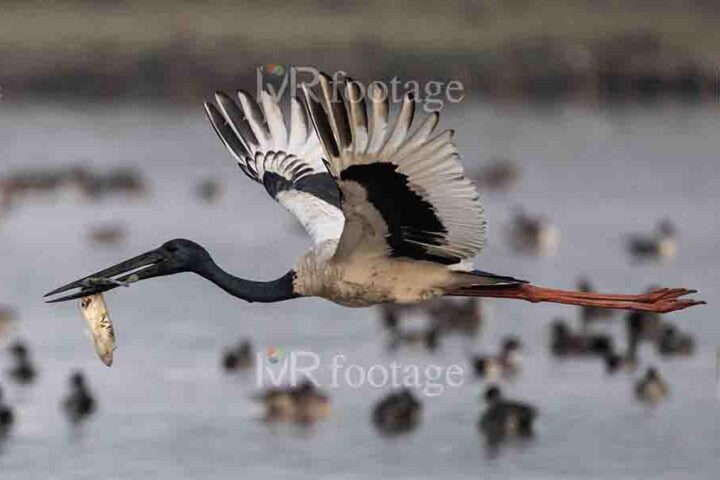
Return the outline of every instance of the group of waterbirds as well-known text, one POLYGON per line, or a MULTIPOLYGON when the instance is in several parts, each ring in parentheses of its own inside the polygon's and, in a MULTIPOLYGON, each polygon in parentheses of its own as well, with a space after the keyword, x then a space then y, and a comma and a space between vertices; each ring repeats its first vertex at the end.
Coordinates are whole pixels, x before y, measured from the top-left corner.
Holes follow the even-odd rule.
MULTIPOLYGON (((508 246, 516 253, 536 255, 551 255, 557 252, 560 239, 560 232, 558 227, 548 216, 529 212, 523 207, 515 206, 510 220, 506 227, 506 238, 508 246)), ((669 218, 661 218, 656 224, 653 231, 646 233, 631 233, 625 237, 626 252, 633 261, 669 260, 675 257, 678 251, 677 238, 677 229, 669 218)), ((490 192, 508 190, 516 185, 522 177, 520 165, 505 157, 495 157, 490 162, 471 172, 471 179, 484 191, 490 192)))
MULTIPOLYGON (((502 441, 532 437, 533 424, 537 414, 537 408, 522 401, 505 398, 497 382, 508 380, 519 374, 522 364, 521 353, 523 342, 515 336, 506 336, 501 341, 499 351, 495 354, 470 354, 468 358, 469 372, 486 383, 486 390, 483 398, 486 405, 476 425, 490 446, 498 446, 502 441)), ((484 320, 482 304, 477 298, 469 299, 437 299, 413 306, 383 305, 379 307, 381 321, 392 341, 393 351, 397 344, 416 344, 424 346, 430 354, 436 351, 443 336, 449 334, 459 334, 472 343, 481 331, 484 320), (409 331, 403 324, 402 319, 412 314, 426 317, 426 327, 409 331)), ((423 407, 421 399, 409 388, 402 388, 384 395, 374 406, 371 418, 373 423, 381 433, 391 435, 408 433, 417 428, 421 422, 423 407)))
MULTIPOLYGON (((433 353, 438 347, 437 343, 444 335, 459 334, 471 339, 476 337, 482 326, 483 316, 481 305, 478 299, 436 299, 422 304, 409 306, 381 305, 379 309, 382 324, 390 340, 388 346, 391 354, 399 348, 422 347, 433 353), (425 316, 428 324, 427 329, 408 330, 403 319, 418 314, 425 316), (435 340, 428 343, 426 332, 434 332, 435 340)), ((253 397, 264 406, 263 420, 272 423, 280 422, 308 425, 327 418, 330 413, 330 396, 307 379, 296 385, 268 388, 253 397)), ((499 385, 489 384, 483 397, 487 406, 478 421, 478 427, 493 446, 503 439, 519 437, 528 438, 532 436, 532 425, 537 412, 534 406, 502 397, 499 385)), ((422 423, 423 401, 411 388, 399 388, 390 391, 377 400, 371 410, 370 420, 380 434, 393 436, 412 432, 422 423)), ((519 372, 521 364, 519 354, 522 344, 516 337, 505 337, 499 355, 471 356, 470 363, 475 374, 487 381, 506 379, 519 372)), ((234 344, 224 349, 221 356, 221 368, 229 374, 247 371, 254 365, 255 355, 251 340, 243 338, 234 344)))
MULTIPOLYGON (((693 352, 693 338, 654 313, 636 311, 627 313, 628 351, 623 354, 617 352, 612 338, 606 334, 590 332, 588 325, 613 317, 615 313, 612 309, 590 305, 580 306, 580 327, 575 331, 562 319, 553 322, 551 332, 551 352, 559 357, 596 356, 603 358, 609 373, 625 370, 634 371, 638 365, 636 354, 638 342, 652 339, 661 355, 685 355, 693 352)), ((483 310, 478 297, 462 298, 439 298, 419 304, 402 304, 384 303, 379 306, 381 319, 388 335, 387 347, 391 352, 404 347, 421 346, 432 352, 436 350, 445 335, 455 333, 475 338, 483 326, 483 310), (429 319, 424 327, 409 330, 401 320, 406 314, 423 313, 429 319)), ((506 440, 532 438, 538 409, 530 403, 505 397, 496 382, 511 379, 520 372, 522 341, 513 335, 502 338, 497 354, 471 355, 469 361, 472 373, 487 382, 483 398, 487 407, 480 415, 477 426, 489 445, 496 446, 506 440)), ((326 418, 330 413, 330 396, 307 380, 295 386, 270 388, 254 397, 265 407, 264 420, 270 422, 289 422, 307 425, 326 418)), ((394 435, 411 432, 421 424, 423 402, 411 389, 403 388, 388 393, 377 401, 371 410, 371 422, 381 434, 394 435)), ((541 217, 531 217, 523 212, 515 219, 514 232, 518 248, 524 251, 545 252, 557 246, 558 231, 541 217)), ((75 371, 69 376, 70 392, 62 403, 65 414, 72 423, 77 423, 96 412, 96 402, 81 372, 75 371)), ((632 255, 643 259, 668 256, 677 250, 671 245, 673 231, 668 221, 658 227, 657 236, 632 237, 629 244, 632 255)), ((638 400, 654 406, 669 394, 669 387, 656 368, 651 365, 636 383, 634 391, 638 400)), ((251 341, 246 338, 225 349, 221 358, 221 367, 228 372, 244 371, 254 366, 255 354, 251 341)), ((9 347, 15 364, 6 372, 14 382, 26 384, 34 382, 37 373, 26 346, 19 341, 9 347)), ((0 388, 0 435, 6 436, 15 420, 13 408, 7 404, 0 388)), ((97 243, 115 243, 123 234, 122 229, 108 225, 94 231, 97 243)), ((218 194, 219 185, 210 179, 198 184, 198 197, 212 202, 218 194)), ((11 308, 0 309, 0 329, 14 314, 11 308)), ((578 292, 594 292, 587 278, 578 281, 578 292)))
MULTIPOLYGON (((131 168, 120 168, 101 170, 84 165, 78 164, 64 167, 58 167, 16 170, 0 178, 0 219, 18 207, 20 203, 31 197, 38 196, 46 196, 66 190, 74 190, 82 194, 83 198, 95 202, 107 196, 120 194, 126 196, 143 196, 147 191, 146 181, 138 170, 131 168)), ((125 226, 120 222, 108 222, 100 224, 89 225, 87 229, 87 238, 93 244, 115 246, 125 239, 126 233, 125 226)))
MULTIPOLYGON (((656 313, 633 311, 625 313, 627 344, 626 351, 619 351, 614 338, 609 334, 597 331, 597 327, 616 317, 618 311, 600 306, 585 305, 578 308, 578 326, 572 327, 567 320, 557 318, 550 325, 550 353, 565 360, 584 357, 596 357, 602 360, 609 375, 623 371, 634 373, 639 367, 638 345, 644 341, 652 341, 661 356, 692 354, 694 343, 692 337, 656 313)), ((484 319, 480 298, 466 298, 438 298, 418 304, 381 304, 377 309, 387 337, 386 346, 391 354, 402 348, 422 348, 433 354, 438 349, 447 334, 461 334, 473 340, 481 330, 484 319), (410 326, 403 319, 409 316, 426 318, 425 324, 410 326)), ((501 339, 497 352, 493 354, 472 354, 469 358, 470 371, 486 383, 484 398, 486 406, 477 423, 489 446, 497 446, 507 440, 533 438, 534 422, 538 414, 537 407, 525 401, 506 398, 497 382, 512 380, 521 372, 523 342, 515 336, 507 336, 501 339)), ((330 397, 306 380, 298 386, 269 389, 256 397, 263 402, 265 409, 264 419, 271 422, 291 422, 309 424, 327 417, 330 411, 330 397)), ((371 410, 371 422, 381 434, 399 435, 414 431, 422 422, 423 400, 409 388, 400 388, 383 395, 371 410)), ((650 364, 635 383, 633 392, 638 401, 654 406, 669 395, 669 386, 656 367, 650 364)), ((245 370, 254 364, 254 351, 250 340, 246 338, 225 350, 222 357, 222 366, 227 371, 245 370)), ((534 248, 550 246, 544 243, 553 235, 539 233, 541 221, 526 216, 525 224, 535 223, 535 239, 526 245, 534 248)), ((590 293, 596 291, 588 278, 578 279, 577 291, 590 293)), ((667 242, 670 229, 667 223, 657 231, 667 236, 656 240, 667 242)), ((673 250, 666 246, 657 250, 658 257, 673 250)), ((650 243, 649 237, 644 239, 646 246, 650 243)), ((633 237, 634 242, 640 242, 639 237, 633 237)))
MULTIPOLYGON (((520 206, 515 206, 510 220, 505 228, 505 238, 510 249, 516 253, 535 255, 554 255, 558 250, 560 239, 560 229, 548 216, 531 212, 520 206)), ((674 258, 678 252, 676 227, 670 219, 662 218, 657 222, 653 231, 646 233, 632 233, 625 236, 625 249, 632 261, 644 261, 667 260, 674 258)), ((510 159, 503 157, 493 158, 487 165, 475 170, 472 180, 485 191, 507 190, 516 185, 521 177, 521 168, 510 159)))
MULTIPOLYGON (((77 191, 86 199, 92 202, 100 201, 106 197, 120 195, 127 198, 146 198, 150 188, 141 170, 128 167, 112 168, 104 170, 81 164, 72 164, 64 167, 26 168, 15 170, 0 178, 0 220, 18 207, 24 200, 37 196, 43 197, 68 190, 77 191)), ((111 220, 87 225, 87 238, 91 244, 114 247, 126 240, 128 235, 127 225, 121 220, 111 220)), ((215 178, 205 177, 197 180, 194 189, 194 196, 200 203, 215 203, 223 194, 222 183, 215 178)))
POLYGON ((146 182, 137 170, 129 168, 119 168, 106 171, 100 171, 86 165, 78 164, 64 167, 46 167, 33 169, 29 168, 19 169, 0 178, 0 204, 5 210, 17 205, 19 201, 26 197, 33 195, 53 193, 63 189, 75 189, 90 199, 97 199, 112 194, 120 193, 124 194, 137 195, 145 193, 147 189, 146 182))
MULTIPOLYGON (((525 402, 505 398, 502 393, 500 387, 491 383, 486 389, 483 397, 487 406, 478 419, 477 427, 490 446, 496 446, 505 440, 513 440, 519 438, 530 439, 533 435, 533 426, 537 413, 537 408, 525 402)), ((398 435, 408 433, 416 429, 421 422, 423 407, 421 400, 409 388, 403 388, 387 394, 378 401, 373 408, 371 420, 380 433, 387 435, 398 435)))
MULTIPOLYGON (((533 255, 552 255, 557 252, 560 240, 560 230, 547 216, 531 214, 521 208, 517 208, 506 230, 507 244, 514 252, 533 255)), ((651 233, 634 233, 626 236, 625 248, 630 259, 635 262, 641 262, 671 260, 677 255, 678 248, 675 226, 669 219, 661 219, 651 233)))
MULTIPOLYGON (((260 402, 264 409, 263 420, 269 423, 294 423, 308 425, 326 418, 330 412, 330 396, 321 390, 313 383, 306 378, 295 385, 268 388, 253 396, 254 400, 260 402)), ((225 348, 221 356, 221 368, 227 374, 235 374, 246 372, 254 365, 256 360, 255 353, 251 340, 247 338, 242 338, 233 345, 225 348)))
MULTIPOLYGON (((580 312, 578 326, 574 329, 563 318, 557 318, 552 322, 550 332, 550 350, 556 357, 564 359, 580 357, 596 357, 603 360, 607 374, 612 375, 622 372, 633 374, 641 367, 640 346, 645 342, 654 345, 656 353, 662 358, 671 358, 693 355, 695 348, 695 342, 691 334, 683 331, 670 321, 657 314, 650 312, 628 312, 624 313, 625 343, 624 349, 619 348, 615 338, 606 331, 598 331, 597 324, 605 324, 617 317, 613 310, 601 311, 582 308, 580 312)), ((639 401, 649 404, 656 404, 668 396, 670 390, 666 380, 662 376, 657 366, 648 365, 635 385, 635 394, 639 401)), ((580 280, 585 288, 591 289, 588 280, 580 280)))
MULTIPOLYGON (((619 353, 611 335, 592 331, 592 323, 616 317, 616 311, 594 307, 581 307, 579 311, 579 326, 574 331, 565 320, 557 319, 551 324, 550 353, 565 360, 586 357, 597 357, 604 361, 608 374, 614 374, 620 371, 635 372, 640 366, 638 346, 641 341, 652 341, 661 356, 675 356, 692 354, 694 342, 690 335, 679 331, 677 327, 657 314, 646 312, 629 312, 625 314, 627 337, 627 352, 619 353)), ((498 354, 470 355, 470 366, 475 375, 488 383, 485 394, 486 408, 477 424, 489 445, 496 446, 509 439, 528 439, 533 437, 533 425, 538 413, 538 408, 527 402, 504 397, 497 382, 512 380, 521 372, 523 342, 515 336, 502 337, 498 354)), ((381 432, 389 434, 405 433, 413 430, 421 423, 422 401, 409 389, 402 389, 388 394, 377 403, 372 413, 372 421, 381 432)), ((632 392, 638 401, 651 406, 659 403, 669 395, 670 388, 656 366, 649 365, 635 383, 632 392)), ((431 320, 432 331, 441 332, 442 328, 434 316, 445 307, 435 301, 424 305, 405 308, 382 306, 380 312, 382 322, 391 333, 401 329, 400 314, 404 312, 423 310, 431 320)), ((482 318, 480 305, 460 316, 461 310, 455 310, 456 321, 461 322, 471 319, 479 325, 482 318)), ((578 286, 580 290, 592 291, 592 287, 587 279, 581 279, 578 286)), ((437 348, 437 338, 433 343, 422 342, 431 353, 437 348)), ((410 338, 406 332, 401 338, 410 338)))
POLYGON ((387 347, 391 351, 404 347, 420 346, 432 351, 438 348, 443 337, 449 334, 459 334, 473 337, 482 329, 483 318, 480 306, 480 299, 470 297, 461 299, 455 298, 438 298, 418 304, 403 305, 399 304, 383 304, 379 305, 380 314, 382 323, 388 336, 387 347), (409 327, 401 321, 405 315, 420 313, 427 318, 424 325, 413 328, 409 327))
MULTIPOLYGON (((663 313, 684 309, 704 302, 683 298, 694 291, 683 288, 668 288, 635 295, 562 290, 537 286, 520 278, 474 269, 471 260, 482 251, 486 241, 484 209, 477 191, 463 171, 453 131, 440 129, 438 111, 416 121, 416 99, 410 91, 394 109, 380 88, 366 88, 347 76, 319 74, 314 85, 302 85, 302 97, 292 98, 286 115, 276 97, 263 90, 257 98, 242 90, 234 96, 219 92, 204 106, 210 123, 240 171, 297 218, 311 237, 313 246, 279 277, 265 282, 241 278, 222 269, 202 245, 186 239, 173 239, 156 248, 52 290, 46 295, 53 304, 107 292, 121 285, 187 272, 199 275, 232 296, 250 302, 271 303, 316 296, 346 307, 415 303, 435 299, 470 297, 470 302, 429 311, 435 322, 422 332, 407 331, 390 308, 383 313, 393 348, 419 342, 432 350, 449 329, 472 331, 482 317, 472 314, 477 297, 484 297, 663 313), (468 321, 454 321, 458 316, 468 317, 468 321)), ((267 407, 266 418, 305 423, 327 415, 330 399, 308 382, 297 386, 270 390, 259 396, 267 407)), ((487 408, 478 425, 490 439, 530 435, 536 411, 531 405, 505 398, 497 386, 486 391, 487 408)), ((398 430, 393 425, 417 426, 421 404, 409 391, 399 391, 382 400, 372 415, 374 423, 398 430)), ((557 229, 548 228, 549 222, 521 212, 509 232, 520 250, 557 245, 557 229)), ((498 357, 476 358, 474 362, 485 375, 493 364, 511 372, 521 341, 506 341, 498 357)), ((483 173, 481 181, 486 184, 510 185, 518 175, 505 163, 483 173)), ((231 369, 243 365, 248 349, 238 345, 226 354, 222 364, 231 369)), ((201 185, 197 193, 208 200, 217 193, 212 185, 201 185)))
MULTIPOLYGON (((96 401, 87 383, 84 373, 80 370, 74 370, 68 376, 68 392, 60 403, 63 412, 70 423, 76 426, 96 412, 96 401)), ((7 353, 11 360, 10 366, 4 370, 3 375, 10 383, 16 384, 19 388, 26 389, 33 388, 38 381, 39 374, 29 348, 23 341, 16 340, 7 347, 7 353)), ((15 424, 19 421, 16 409, 10 402, 7 394, 8 388, 0 383, 0 441, 9 437, 15 424)))

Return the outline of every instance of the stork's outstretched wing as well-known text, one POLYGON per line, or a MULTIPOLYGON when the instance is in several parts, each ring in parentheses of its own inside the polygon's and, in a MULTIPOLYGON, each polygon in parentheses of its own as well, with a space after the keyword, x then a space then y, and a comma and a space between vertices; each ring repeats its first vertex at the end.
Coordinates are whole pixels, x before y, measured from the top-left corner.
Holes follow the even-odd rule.
POLYGON ((305 88, 305 96, 314 126, 329 160, 328 168, 342 192, 342 208, 347 219, 336 253, 337 258, 361 253, 378 254, 451 264, 473 257, 482 249, 485 239, 485 224, 482 206, 475 188, 465 176, 454 144, 452 131, 434 132, 440 118, 437 112, 430 114, 416 130, 410 132, 416 103, 409 94, 404 100, 394 125, 390 126, 387 93, 380 88, 371 88, 369 92, 370 112, 366 111, 366 105, 359 84, 349 80, 339 83, 322 74, 319 92, 305 88))
POLYGON ((316 243, 339 238, 345 222, 341 207, 339 190, 322 162, 322 149, 315 133, 309 126, 304 108, 296 98, 292 97, 290 110, 291 122, 289 133, 280 107, 271 95, 263 91, 260 99, 262 107, 246 92, 238 91, 239 105, 222 91, 215 94, 217 106, 206 101, 205 109, 217 134, 237 161, 240 168, 251 179, 262 184, 270 195, 296 216, 316 243))

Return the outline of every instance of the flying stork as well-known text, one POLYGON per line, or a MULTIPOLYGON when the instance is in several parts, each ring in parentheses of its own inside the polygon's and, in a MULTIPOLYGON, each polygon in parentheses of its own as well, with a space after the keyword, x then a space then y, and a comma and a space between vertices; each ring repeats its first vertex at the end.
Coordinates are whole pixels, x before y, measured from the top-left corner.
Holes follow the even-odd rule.
POLYGON ((205 110, 220 139, 248 178, 263 185, 268 194, 297 217, 314 241, 313 247, 299 258, 294 268, 279 278, 271 281, 252 281, 234 276, 220 268, 203 246, 186 239, 170 240, 160 247, 53 290, 46 297, 76 289, 74 293, 47 301, 60 302, 113 289, 120 285, 181 272, 194 272, 217 285, 229 294, 249 302, 276 302, 302 297, 322 297, 343 306, 360 307, 383 303, 414 303, 440 296, 494 297, 666 313, 704 302, 678 298, 696 291, 681 288, 661 289, 639 295, 618 295, 539 288, 523 280, 473 269, 470 260, 482 250, 485 242, 485 224, 483 208, 476 189, 463 172, 452 130, 438 130, 439 112, 429 114, 412 130, 416 102, 411 94, 405 96, 393 121, 386 92, 375 84, 364 96, 360 84, 350 79, 340 80, 321 74, 318 89, 303 85, 303 101, 291 98, 289 129, 278 102, 266 90, 260 93, 259 102, 246 92, 238 91, 236 100, 218 91, 214 103, 205 102, 205 110))

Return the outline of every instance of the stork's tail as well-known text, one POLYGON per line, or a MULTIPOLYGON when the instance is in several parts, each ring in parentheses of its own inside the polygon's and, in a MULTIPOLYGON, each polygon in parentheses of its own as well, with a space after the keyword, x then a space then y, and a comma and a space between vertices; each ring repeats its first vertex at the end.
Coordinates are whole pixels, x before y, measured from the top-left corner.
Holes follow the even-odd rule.
POLYGON ((445 295, 454 296, 485 297, 520 299, 535 303, 540 302, 546 302, 585 306, 663 313, 684 309, 696 305, 704 304, 707 302, 678 298, 690 294, 697 291, 683 288, 666 288, 651 291, 645 294, 634 295, 607 294, 591 292, 584 292, 561 290, 539 287, 532 284, 507 277, 508 281, 503 283, 498 276, 490 274, 486 281, 452 287, 446 290, 445 295))
POLYGON ((530 283, 526 280, 519 279, 509 276, 501 275, 479 270, 473 270, 466 272, 459 272, 465 277, 466 285, 476 286, 481 285, 488 286, 492 285, 496 286, 501 285, 512 285, 525 284, 530 283))

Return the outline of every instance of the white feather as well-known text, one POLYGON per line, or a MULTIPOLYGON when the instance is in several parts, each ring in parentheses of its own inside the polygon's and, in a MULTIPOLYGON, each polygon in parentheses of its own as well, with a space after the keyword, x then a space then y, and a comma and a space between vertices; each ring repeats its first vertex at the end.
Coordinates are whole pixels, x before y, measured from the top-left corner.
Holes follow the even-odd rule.
POLYGON ((300 222, 310 235, 316 245, 329 240, 337 240, 341 234, 345 220, 341 211, 325 202, 310 194, 301 191, 293 190, 278 192, 277 198, 278 202, 295 215, 300 222))
POLYGON ((206 110, 214 127, 226 147, 251 178, 271 189, 265 181, 266 173, 271 172, 284 178, 292 184, 289 190, 272 191, 278 202, 295 215, 308 232, 316 244, 330 240, 336 241, 340 236, 344 223, 343 212, 332 204, 307 192, 294 189, 292 185, 313 173, 328 174, 321 158, 322 148, 313 129, 308 129, 308 122, 301 104, 294 97, 291 102, 291 123, 289 133, 277 100, 266 92, 262 92, 260 100, 262 107, 245 92, 239 91, 240 111, 229 97, 221 93, 216 94, 217 107, 206 104, 206 110), (243 138, 243 127, 249 138, 243 138), (244 148, 237 146, 238 141, 244 148), (252 132, 247 131, 247 124, 252 132), (256 136, 257 142, 251 136, 256 136))

